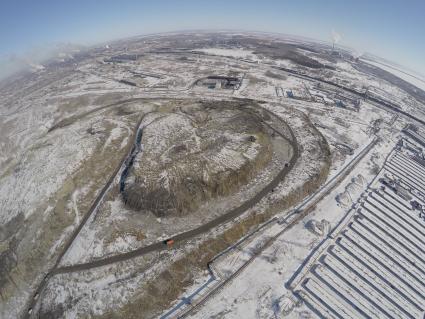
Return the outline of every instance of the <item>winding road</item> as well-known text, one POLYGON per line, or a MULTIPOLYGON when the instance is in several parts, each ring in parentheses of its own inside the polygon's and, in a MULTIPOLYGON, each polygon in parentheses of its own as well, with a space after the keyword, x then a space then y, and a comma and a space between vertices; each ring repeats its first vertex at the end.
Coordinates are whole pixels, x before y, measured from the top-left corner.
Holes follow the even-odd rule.
MULTIPOLYGON (((61 261, 84 226, 89 218, 96 210, 99 204, 103 199, 113 183, 119 172, 125 169, 127 160, 132 156, 137 143, 141 124, 144 117, 141 117, 133 133, 133 143, 130 151, 124 156, 119 165, 99 194, 84 217, 67 242, 54 265, 41 282, 32 297, 23 318, 30 318, 40 296, 47 285, 50 278, 55 275, 69 273, 91 269, 108 265, 115 263, 124 261, 156 251, 170 249, 161 241, 124 253, 84 263, 61 267, 59 265, 61 261)), ((288 164, 284 166, 269 184, 268 184, 254 196, 237 207, 222 215, 198 227, 174 236, 169 239, 177 243, 188 240, 207 232, 212 229, 237 217, 254 206, 275 188, 276 188, 292 169, 299 158, 299 151, 296 138, 290 127, 286 125, 291 136, 290 139, 267 122, 262 122, 271 129, 278 135, 289 142, 293 150, 292 156, 288 164)), ((272 117, 283 121, 273 113, 258 105, 262 110, 272 117)), ((242 99, 232 98, 236 100, 249 101, 254 101, 249 99, 242 99)), ((119 105, 119 103, 114 103, 114 106, 119 105)), ((126 100, 123 103, 130 101, 126 100)))
MULTIPOLYGON (((293 227, 311 212, 317 204, 341 183, 344 179, 354 168, 374 147, 380 140, 375 137, 370 143, 355 156, 333 177, 329 181, 323 185, 315 192, 309 196, 293 210, 293 212, 285 216, 283 220, 279 220, 276 216, 259 227, 258 232, 262 228, 273 223, 277 223, 281 225, 282 229, 266 240, 266 241, 260 248, 255 250, 251 257, 239 268, 228 277, 222 281, 218 281, 208 292, 202 294, 200 298, 194 302, 192 299, 196 294, 191 294, 191 301, 188 308, 184 308, 180 314, 178 312, 182 306, 187 304, 183 303, 167 312, 161 319, 170 318, 185 318, 195 312, 211 298, 221 291, 225 286, 231 282, 247 267, 282 235, 293 227)), ((207 283, 212 282, 220 278, 215 275, 212 266, 214 262, 222 253, 220 253, 209 262, 208 269, 211 277, 207 283)), ((226 253, 239 246, 245 240, 249 239, 257 230, 243 238, 224 252, 226 253)), ((206 284, 203 289, 208 289, 206 284)))
MULTIPOLYGON (((175 244, 195 237, 207 232, 212 229, 239 216, 241 214, 254 206, 277 186, 286 176, 293 167, 298 159, 299 155, 298 147, 295 136, 289 126, 288 126, 291 136, 290 140, 280 132, 265 122, 265 124, 269 127, 277 134, 289 142, 293 150, 293 154, 287 166, 284 166, 269 184, 268 184, 254 196, 237 207, 222 215, 198 227, 171 237, 169 239, 174 241, 175 244)), ((120 254, 89 262, 62 267, 58 267, 51 271, 51 275, 67 273, 95 268, 104 266, 118 262, 123 261, 155 251, 169 249, 164 243, 164 241, 161 241, 145 246, 129 252, 120 254)), ((276 117, 277 116, 266 110, 264 110, 272 116, 276 117)))
MULTIPOLYGON (((29 301, 28 306, 23 318, 30 318, 32 309, 33 311, 41 294, 46 287, 50 278, 57 274, 62 274, 91 269, 108 265, 118 262, 124 261, 156 251, 167 249, 167 246, 162 241, 151 244, 132 251, 84 263, 61 267, 59 266, 63 258, 90 217, 96 210, 100 203, 104 198, 120 171, 122 171, 126 161, 131 154, 131 150, 129 150, 122 159, 119 165, 114 171, 94 201, 90 208, 65 244, 55 263, 48 273, 46 274, 29 301)), ((296 139, 291 129, 289 128, 291 138, 289 139, 293 150, 293 155, 287 166, 283 167, 281 171, 276 175, 272 181, 253 197, 235 208, 215 219, 203 225, 188 231, 179 234, 170 238, 176 243, 182 242, 200 235, 216 227, 237 217, 256 204, 262 199, 284 179, 296 163, 299 156, 299 151, 296 139)), ((363 93, 357 91, 326 80, 306 75, 293 70, 278 68, 280 70, 304 78, 325 83, 367 99, 377 104, 418 122, 425 125, 425 122, 404 111, 386 102, 367 96, 363 93)), ((118 106, 122 104, 139 100, 155 99, 151 97, 146 98, 131 98, 108 105, 89 111, 90 113, 95 112, 108 107, 118 106)), ((58 129, 61 127, 72 124, 78 117, 66 119, 54 126, 51 130, 58 129)), ((144 117, 142 117, 135 128, 132 140, 136 140, 138 131, 144 117)), ((285 136, 277 130, 270 126, 278 135, 285 138, 285 136)), ((171 98, 173 92, 168 92, 169 98, 171 98)), ((272 113, 262 108, 268 113, 277 116, 272 113)), ((247 101, 251 99, 238 99, 247 101)), ((232 98, 229 96, 222 96, 228 98, 232 98)), ((166 96, 158 98, 168 98, 166 96)))

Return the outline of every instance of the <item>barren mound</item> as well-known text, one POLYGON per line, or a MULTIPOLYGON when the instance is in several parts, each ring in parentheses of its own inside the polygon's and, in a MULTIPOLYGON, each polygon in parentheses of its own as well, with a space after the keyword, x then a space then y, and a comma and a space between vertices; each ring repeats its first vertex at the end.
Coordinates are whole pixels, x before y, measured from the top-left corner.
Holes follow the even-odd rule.
POLYGON ((123 198, 127 205, 136 210, 148 210, 161 217, 171 215, 183 215, 197 209, 201 203, 213 197, 229 195, 251 179, 262 168, 271 160, 272 148, 268 132, 260 116, 248 107, 241 107, 234 103, 216 102, 218 103, 195 103, 182 105, 170 111, 152 113, 143 120, 142 151, 136 156, 125 183, 123 198))

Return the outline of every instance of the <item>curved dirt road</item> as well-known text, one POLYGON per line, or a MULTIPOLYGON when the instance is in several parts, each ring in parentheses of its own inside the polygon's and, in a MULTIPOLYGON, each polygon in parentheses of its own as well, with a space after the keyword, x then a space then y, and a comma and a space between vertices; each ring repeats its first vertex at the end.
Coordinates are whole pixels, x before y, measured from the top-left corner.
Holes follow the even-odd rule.
MULTIPOLYGON (((266 185, 263 189, 254 196, 237 207, 222 215, 198 227, 171 237, 169 239, 177 243, 193 238, 206 232, 213 228, 231 220, 237 217, 247 210, 254 206, 270 192, 279 185, 279 184, 292 169, 299 157, 299 151, 296 139, 290 127, 288 126, 291 136, 290 140, 280 132, 268 124, 264 123, 269 127, 277 134, 288 141, 293 149, 293 153, 288 165, 283 167, 270 183, 266 185)), ((124 253, 85 263, 71 265, 69 266, 55 268, 51 273, 51 275, 67 273, 78 271, 86 270, 107 265, 126 260, 155 251, 168 249, 163 240, 149 245, 124 253)), ((266 111, 272 116, 277 116, 270 112, 266 111)))
MULTIPOLYGON (((126 253, 120 254, 89 262, 62 267, 58 267, 62 259, 78 235, 109 189, 130 154, 129 152, 123 158, 119 165, 99 194, 91 206, 88 212, 83 218, 81 222, 67 242, 53 267, 45 276, 33 295, 27 308, 29 311, 24 314, 23 318, 31 318, 30 312, 35 308, 38 298, 47 285, 49 278, 57 274, 69 273, 79 271, 86 270, 124 261, 156 251, 163 250, 168 248, 163 241, 157 242, 126 253)), ((211 221, 194 229, 179 234, 170 238, 176 243, 184 241, 205 233, 213 228, 231 220, 237 217, 256 204, 275 188, 276 188, 291 170, 299 158, 299 151, 297 142, 292 130, 288 125, 289 132, 291 136, 289 139, 277 129, 265 122, 264 123, 277 134, 289 142, 292 148, 293 152, 291 159, 273 179, 273 180, 254 196, 239 206, 211 221)), ((133 140, 137 139, 137 133, 143 118, 142 116, 133 133, 133 140)), ((262 110, 271 116, 281 120, 278 116, 258 105, 262 110)), ((143 100, 144 98, 125 99, 122 103, 138 100, 143 100)), ((235 99, 238 100, 254 102, 251 99, 235 99)), ((107 107, 119 105, 119 103, 115 103, 107 107)))

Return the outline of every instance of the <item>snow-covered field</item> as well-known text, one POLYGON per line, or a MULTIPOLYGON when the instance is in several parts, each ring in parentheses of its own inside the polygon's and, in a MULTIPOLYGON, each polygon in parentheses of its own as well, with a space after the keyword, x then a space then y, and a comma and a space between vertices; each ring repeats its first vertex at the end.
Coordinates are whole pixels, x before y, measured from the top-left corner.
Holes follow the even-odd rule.
MULTIPOLYGON (((0 318, 15 318, 27 313, 29 303, 34 307, 33 316, 61 318, 110 317, 172 317, 189 310, 200 300, 229 277, 233 279, 188 315, 194 318, 307 318, 319 316, 344 318, 371 317, 423 317, 425 227, 417 210, 410 209, 412 200, 424 205, 425 185, 422 145, 407 144, 393 154, 384 165, 386 157, 398 142, 406 124, 413 123, 419 128, 410 128, 411 135, 423 144, 421 121, 425 120, 425 103, 419 94, 394 85, 361 68, 356 60, 345 56, 335 56, 325 45, 300 39, 287 41, 277 35, 233 33, 195 34, 149 36, 122 41, 107 47, 89 50, 0 84, 0 318), (212 119, 187 106, 187 101, 201 101, 218 105, 237 101, 284 135, 280 137, 269 127, 273 150, 270 162, 227 197, 221 196, 212 199, 191 214, 167 217, 131 208, 121 199, 119 181, 139 123, 167 117, 156 121, 140 148, 152 156, 137 158, 134 165, 138 170, 161 163, 166 168, 173 150, 183 150, 182 156, 203 151, 201 137, 193 132, 212 119), (46 286, 39 286, 52 270, 131 252, 200 226, 256 196, 285 167, 294 149, 288 146, 292 129, 301 156, 283 181, 237 218, 169 248, 102 267, 48 276, 46 286), (213 278, 205 266, 185 258, 199 247, 220 236, 257 214, 269 214, 271 219, 258 221, 235 237, 254 231, 262 221, 268 225, 211 262, 213 278), (295 207, 303 207, 316 198, 321 198, 302 219, 281 234, 286 225, 280 223, 295 207), (378 180, 390 176, 413 197, 406 201, 378 180), (364 92, 409 113, 411 118, 368 99, 364 92), (198 86, 200 79, 207 82, 210 76, 238 85, 198 86), (344 169, 375 140, 379 140, 348 173, 344 169), (314 180, 339 181, 331 190, 308 184, 314 180), (167 290, 167 282, 180 273, 186 274, 178 284, 167 290), (111 184, 97 205, 90 208, 110 178, 111 184), (152 302, 145 291, 164 296, 152 302), (284 205, 289 196, 296 203, 289 208, 284 205), (178 261, 186 267, 176 270, 172 267, 178 261), (279 234, 272 243, 263 250, 265 243, 279 234), (348 221, 331 233, 341 220, 348 221), (44 289, 33 299, 38 286, 44 289)), ((248 125, 245 132, 210 135, 209 140, 227 146, 206 158, 234 171, 260 154, 255 128, 248 125), (244 144, 243 153, 237 154, 238 142, 244 144)), ((371 65, 384 69, 424 90, 425 82, 406 74, 403 70, 367 60, 371 65)), ((169 189, 170 176, 164 168, 154 179, 169 189)), ((220 253, 215 246, 199 255, 220 253)), ((223 111, 219 116, 232 119, 236 114, 223 111)), ((245 123, 231 128, 235 130, 245 127, 245 123)))
POLYGON ((252 59, 256 55, 251 51, 250 51, 242 49, 234 49, 214 48, 202 48, 204 49, 199 49, 195 51, 203 52, 207 54, 222 56, 232 57, 239 58, 248 58, 252 59))
POLYGON ((408 70, 403 70, 398 67, 389 65, 384 63, 368 60, 364 60, 365 62, 375 66, 389 72, 406 81, 412 84, 418 88, 424 91, 425 91, 425 76, 422 76, 418 74, 411 74, 414 73, 408 70))
MULTIPOLYGON (((342 184, 320 202, 313 212, 301 222, 283 234, 242 272, 206 303, 189 317, 193 318, 223 316, 230 318, 282 317, 293 318, 314 316, 315 311, 325 317, 348 317, 357 318, 365 313, 372 317, 397 316, 401 318, 407 315, 419 318, 424 314, 421 306, 424 302, 421 292, 425 287, 418 271, 421 255, 417 249, 424 234, 425 223, 420 217, 420 212, 409 209, 409 203, 388 189, 381 191, 379 178, 385 176, 396 164, 399 169, 409 164, 411 174, 421 168, 407 155, 394 150, 388 162, 383 164, 388 153, 395 144, 391 143, 374 149, 345 180, 349 180, 360 173, 364 181, 356 192, 350 191, 350 201, 358 206, 341 206, 336 199, 337 194, 343 192, 348 185, 342 184), (377 178, 368 167, 370 157, 385 167, 377 178), (375 306, 383 302, 381 291, 391 298, 386 308, 375 306), (375 212, 363 222, 362 214, 370 214, 375 212), (417 254, 404 256, 407 249, 417 254), (375 222, 365 229, 360 225, 375 222), (360 269, 352 270, 358 263, 360 259, 360 269), (363 234, 371 229, 376 233, 363 234), (411 270, 416 275, 410 278, 411 270), (397 286, 389 288, 390 283, 397 286), (405 292, 411 297, 406 299, 405 292), (349 249, 358 249, 353 252, 349 249)), ((281 231, 283 226, 276 224, 265 228, 251 240, 216 261, 211 267, 221 279, 226 279, 254 255, 261 243, 281 231)), ((409 174, 393 175, 405 182, 413 182, 409 174)), ((421 204, 425 198, 415 197, 421 204)))
MULTIPOLYGON (((354 318, 366 315, 373 318, 384 317, 403 317, 421 318, 425 313, 424 302, 425 278, 421 270, 425 264, 424 255, 425 222, 421 216, 423 211, 413 209, 408 198, 389 187, 382 187, 378 181, 367 190, 357 206, 353 208, 343 222, 317 250, 307 265, 287 284, 297 297, 302 299, 307 307, 315 310, 325 317, 339 316, 354 318)), ((417 173, 424 168, 415 161, 411 154, 395 151, 385 165, 382 177, 389 173, 402 183, 408 189, 423 193, 424 189, 425 174, 417 173)), ((414 196, 409 199, 424 205, 424 196, 414 196)))

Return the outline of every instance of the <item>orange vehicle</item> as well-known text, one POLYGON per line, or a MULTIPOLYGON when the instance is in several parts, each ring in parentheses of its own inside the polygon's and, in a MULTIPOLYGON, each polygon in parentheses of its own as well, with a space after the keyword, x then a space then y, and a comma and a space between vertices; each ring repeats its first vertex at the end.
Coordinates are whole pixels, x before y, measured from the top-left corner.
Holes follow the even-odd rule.
POLYGON ((174 240, 172 239, 168 239, 164 241, 164 244, 168 246, 172 246, 174 244, 174 240))

